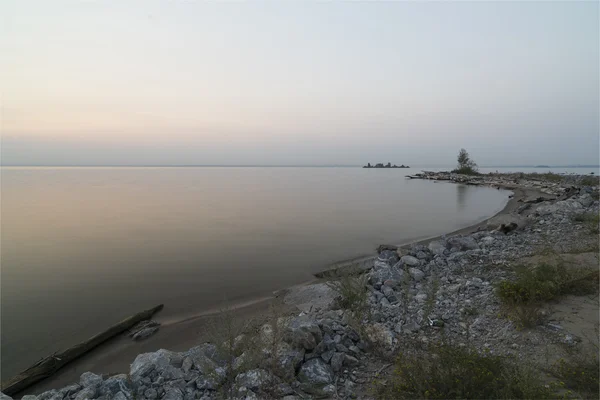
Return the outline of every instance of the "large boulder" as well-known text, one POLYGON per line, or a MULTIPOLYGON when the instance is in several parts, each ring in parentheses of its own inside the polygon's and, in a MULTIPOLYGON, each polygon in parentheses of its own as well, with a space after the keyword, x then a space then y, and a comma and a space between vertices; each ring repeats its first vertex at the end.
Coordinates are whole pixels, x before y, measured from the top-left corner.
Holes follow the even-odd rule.
POLYGON ((203 374, 212 374, 225 362, 220 358, 215 345, 208 343, 203 344, 189 349, 185 354, 185 356, 190 358, 194 367, 203 374))
POLYGON ((416 267, 420 265, 420 262, 418 258, 408 255, 401 257, 401 262, 405 265, 409 266, 410 267, 416 267))
POLYGON ((301 366, 297 379, 301 383, 301 387, 305 392, 317 395, 322 395, 324 388, 332 383, 334 378, 334 374, 330 366, 325 363, 321 358, 315 358, 308 361, 301 366))
POLYGON ((91 387, 95 387, 99 386, 102 382, 103 380, 102 376, 95 374, 91 372, 84 372, 80 377, 80 385, 85 388, 91 387))
POLYGON ((293 287, 287 290, 283 300, 285 304, 296 306, 299 310, 306 312, 317 309, 328 310, 334 305, 337 294, 335 290, 325 283, 317 283, 319 284, 304 285, 293 287))
POLYGON ((447 249, 445 241, 436 240, 429 243, 428 248, 434 255, 442 256, 444 255, 444 251, 447 249))
POLYGON ((594 201, 594 200, 590 194, 588 193, 586 193, 581 196, 580 196, 578 200, 580 204, 584 207, 588 207, 592 205, 594 201))
POLYGON ((170 365, 178 368, 182 366, 183 360, 183 355, 167 350, 162 349, 152 353, 145 353, 138 355, 130 367, 130 374, 131 380, 135 383, 154 372, 161 374, 163 373, 166 367, 170 365))
POLYGON ((419 282, 423 279, 425 275, 423 271, 417 268, 411 268, 410 267, 409 272, 411 276, 415 281, 419 282))
POLYGON ((284 339, 286 342, 298 348, 303 348, 306 350, 313 350, 322 339, 322 333, 316 320, 312 317, 308 315, 297 317, 289 321, 285 328, 284 339))
POLYGON ((11 400, 13 399, 9 396, 1 392, 0 393, 0 400, 11 400))

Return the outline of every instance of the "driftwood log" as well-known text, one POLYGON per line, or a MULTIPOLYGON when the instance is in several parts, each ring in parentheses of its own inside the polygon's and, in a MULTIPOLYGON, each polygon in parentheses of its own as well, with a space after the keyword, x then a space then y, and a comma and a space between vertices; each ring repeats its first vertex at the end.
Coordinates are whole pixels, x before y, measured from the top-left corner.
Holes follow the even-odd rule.
POLYGON ((112 326, 107 330, 92 337, 85 341, 59 353, 56 353, 43 359, 14 377, 2 383, 2 392, 10 396, 20 392, 35 383, 50 376, 65 365, 83 355, 104 342, 134 326, 141 321, 149 319, 157 312, 163 308, 163 303, 153 308, 146 310, 127 318, 112 326))

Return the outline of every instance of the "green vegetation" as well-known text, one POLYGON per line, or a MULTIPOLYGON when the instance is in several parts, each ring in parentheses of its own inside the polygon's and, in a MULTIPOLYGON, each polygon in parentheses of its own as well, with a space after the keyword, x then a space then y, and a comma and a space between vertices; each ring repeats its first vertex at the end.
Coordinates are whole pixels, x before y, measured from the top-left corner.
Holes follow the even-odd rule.
POLYGON ((558 385, 561 388, 569 389, 575 392, 582 398, 596 399, 600 398, 600 364, 597 350, 595 354, 567 359, 561 358, 552 366, 549 372, 559 380, 558 385))
POLYGON ((457 158, 457 168, 450 172, 454 173, 468 175, 479 175, 477 164, 471 159, 467 151, 463 147, 460 151, 457 158))
POLYGON ((573 217, 574 222, 579 222, 584 224, 592 234, 600 234, 600 215, 592 212, 583 213, 577 214, 573 217))
POLYGON ((339 295, 338 303, 341 308, 348 309, 355 312, 364 310, 367 305, 368 296, 366 287, 368 278, 366 275, 353 276, 349 274, 346 274, 336 281, 331 281, 328 283, 339 295))
POLYGON ((551 397, 550 389, 544 385, 539 375, 531 368, 521 363, 511 363, 507 358, 479 353, 473 350, 447 345, 435 345, 425 351, 398 357, 391 380, 386 386, 376 384, 377 398, 410 399, 541 399, 551 397))
POLYGON ((589 269, 569 268, 559 259, 554 263, 546 262, 540 263, 532 267, 519 265, 516 269, 516 280, 512 281, 506 280, 502 281, 497 285, 496 293, 509 310, 509 314, 523 327, 534 327, 539 321, 541 304, 554 299, 561 295, 570 294, 582 295, 598 292, 598 271, 589 269))
POLYGON ((598 186, 600 182, 600 177, 596 176, 586 176, 582 178, 581 179, 579 183, 583 186, 598 186))

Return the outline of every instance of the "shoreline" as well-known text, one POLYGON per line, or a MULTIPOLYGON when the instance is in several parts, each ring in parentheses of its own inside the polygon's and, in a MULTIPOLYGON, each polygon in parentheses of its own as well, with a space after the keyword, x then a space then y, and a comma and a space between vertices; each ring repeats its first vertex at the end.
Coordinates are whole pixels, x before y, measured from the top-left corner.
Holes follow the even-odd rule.
MULTIPOLYGON (((297 311, 296 307, 283 304, 283 298, 291 289, 325 281, 334 277, 331 273, 349 268, 355 268, 358 263, 370 269, 377 254, 356 257, 331 264, 328 268, 313 274, 314 278, 303 282, 274 291, 268 296, 255 297, 188 315, 162 318, 160 313, 154 318, 161 323, 161 328, 156 334, 141 342, 134 342, 125 335, 115 337, 59 370, 52 376, 31 386, 26 393, 40 393, 53 388, 65 386, 77 380, 82 373, 87 371, 112 374, 128 371, 130 362, 139 354, 164 348, 175 351, 183 351, 205 341, 210 334, 205 331, 210 328, 213 319, 225 310, 232 313, 234 319, 241 321, 253 321, 252 325, 265 320, 271 309, 277 308, 279 313, 288 314, 297 311)), ((491 220, 514 210, 521 200, 538 195, 542 192, 532 189, 507 186, 501 189, 513 193, 501 210, 482 220, 454 231, 433 236, 416 238, 398 245, 399 248, 405 248, 447 236, 470 233, 485 225, 491 220)))
MULTIPOLYGON (((567 254, 571 251, 563 247, 560 240, 566 240, 572 246, 584 245, 582 262, 589 262, 589 237, 581 242, 581 235, 587 233, 573 217, 581 211, 598 213, 598 188, 549 183, 541 185, 532 181, 498 183, 499 176, 479 184, 513 192, 501 210, 480 221, 449 233, 409 241, 398 246, 377 248, 378 256, 357 258, 336 264, 337 268, 329 269, 328 277, 335 277, 335 272, 357 263, 370 264, 366 271, 369 314, 361 322, 368 325, 357 334, 349 318, 353 318, 351 309, 340 308, 335 299, 339 294, 318 278, 274 292, 272 296, 247 300, 219 310, 208 310, 198 315, 164 323, 156 334, 141 342, 133 342, 124 335, 118 336, 64 367, 55 374, 17 394, 57 393, 54 389, 64 387, 61 391, 72 387, 82 373, 100 373, 107 380, 99 390, 120 390, 112 387, 112 380, 134 380, 132 390, 120 385, 125 394, 140 390, 139 394, 146 394, 146 387, 133 375, 139 363, 146 365, 145 357, 169 354, 192 357, 197 348, 221 341, 223 337, 218 331, 224 322, 242 327, 245 334, 262 338, 262 331, 275 320, 282 321, 293 336, 285 336, 281 345, 304 346, 299 364, 305 372, 315 363, 326 369, 329 385, 325 387, 305 385, 297 366, 298 379, 286 387, 286 393, 295 392, 303 399, 297 388, 304 392, 351 393, 365 388, 339 385, 336 376, 351 379, 339 362, 364 370, 375 364, 378 376, 384 362, 371 353, 370 346, 380 346, 387 351, 396 351, 405 344, 404 336, 427 343, 440 335, 439 327, 445 325, 444 332, 462 342, 467 328, 467 341, 477 349, 490 349, 494 354, 515 355, 537 352, 513 321, 503 316, 493 292, 494 284, 510 275, 510 269, 495 267, 508 264, 517 259, 532 259, 540 256, 538 246, 561 244, 561 250, 567 254), (305 335, 291 326, 308 323, 322 334, 332 329, 341 334, 345 345, 334 344, 335 360, 325 358, 323 343, 330 347, 333 336, 315 336, 316 342, 312 344, 300 340, 305 335), (431 295, 444 300, 432 304, 432 310, 423 315, 426 299, 431 295), (470 316, 464 310, 474 304, 482 309, 478 318, 470 316), (305 296, 298 301, 286 301, 296 295, 298 290, 305 296), (341 320, 337 328, 329 326, 331 318, 341 320), (509 235, 504 229, 506 224, 514 222, 509 235)), ((212 397, 216 388, 208 388, 191 377, 192 388, 182 380, 180 390, 154 381, 160 396, 170 391, 187 392, 212 397)), ((548 338, 539 338, 541 343, 558 333, 558 340, 574 341, 555 323, 571 313, 560 314, 555 313, 546 330, 536 331, 540 335, 551 334, 548 338)), ((588 328, 589 323, 583 320, 564 325, 579 335, 588 328)), ((356 381, 355 370, 351 374, 355 384, 368 382, 362 378, 356 381)), ((244 375, 238 370, 235 382, 244 375)))
MULTIPOLYGON (((398 244, 390 244, 403 249, 414 245, 425 244, 431 241, 439 239, 445 236, 463 235, 476 232, 480 228, 485 226, 493 219, 509 214, 516 209, 521 202, 531 198, 536 198, 546 193, 536 189, 507 185, 498 188, 512 193, 512 197, 510 197, 502 209, 494 214, 480 221, 462 228, 449 232, 432 236, 422 237, 398 244)), ((338 271, 344 271, 348 269, 359 268, 361 264, 372 262, 378 257, 375 255, 365 255, 331 264, 331 267, 318 272, 314 274, 317 279, 339 276, 338 271)), ((458 183, 449 183, 453 185, 458 183)))

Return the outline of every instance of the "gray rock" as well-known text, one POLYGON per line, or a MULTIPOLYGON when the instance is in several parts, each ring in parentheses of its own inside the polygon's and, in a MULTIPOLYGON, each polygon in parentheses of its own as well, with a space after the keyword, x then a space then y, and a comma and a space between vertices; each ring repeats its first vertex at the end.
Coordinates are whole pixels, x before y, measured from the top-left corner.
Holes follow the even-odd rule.
MULTIPOLYGON (((299 368, 304 358, 305 354, 305 350, 293 348, 285 343, 282 343, 278 346, 276 355, 277 359, 278 366, 280 367, 281 371, 288 372, 291 376, 295 375, 295 371, 299 368)), ((318 354, 315 354, 315 357, 318 357, 318 354)))
POLYGON ((491 245, 495 240, 494 237, 488 236, 487 236, 481 239, 481 241, 482 245, 487 246, 491 245))
POLYGON ((428 248, 434 255, 438 255, 440 256, 444 255, 444 251, 446 250, 446 243, 441 241, 433 241, 429 243, 428 248))
POLYGON ((394 291, 391 287, 387 286, 382 286, 382 291, 385 296, 389 298, 390 296, 394 296, 395 295, 394 291))
POLYGON ((157 398, 158 396, 158 394, 156 390, 152 388, 148 388, 144 393, 144 396, 148 399, 152 400, 157 398))
POLYGON ((103 380, 102 376, 95 374, 91 372, 84 372, 80 377, 80 385, 85 388, 90 387, 95 387, 101 384, 103 380))
POLYGON ((321 354, 321 358, 327 363, 328 363, 332 360, 331 359, 335 352, 335 350, 329 350, 321 354))
POLYGON ((183 392, 180 389, 176 388, 167 388, 163 397, 162 396, 162 400, 184 400, 183 392))
POLYGON ((332 368, 334 372, 339 372, 342 368, 345 357, 345 353, 337 352, 332 356, 331 361, 331 368, 332 368))
POLYGON ((9 396, 1 392, 0 393, 0 400, 11 400, 13 399, 9 396))
POLYGON ((410 267, 409 272, 411 276, 415 281, 419 282, 423 279, 425 275, 424 272, 419 269, 415 268, 411 268, 410 267))
POLYGON ((331 398, 331 396, 335 395, 336 391, 336 387, 332 384, 330 384, 323 387, 322 391, 323 395, 328 397, 331 398))
POLYGON ((590 194, 588 193, 584 193, 578 200, 579 202, 582 206, 587 208, 593 204, 594 200, 590 194))
POLYGON ((569 200, 559 201, 554 204, 547 205, 543 204, 537 207, 536 214, 540 216, 551 215, 559 213, 570 213, 574 212, 579 211, 582 207, 581 203, 574 199, 567 199, 569 200))
POLYGON ((127 400, 131 397, 127 397, 123 392, 117 392, 112 398, 112 400, 127 400))
POLYGON ((191 358, 189 357, 185 357, 183 360, 182 366, 182 370, 186 373, 190 371, 190 370, 193 366, 193 362, 191 358))
POLYGON ((374 285, 377 284, 381 284, 387 280, 402 281, 404 276, 404 272, 402 269, 402 263, 398 261, 392 268, 386 265, 382 268, 375 268, 368 274, 369 278, 369 282, 374 285))
POLYGON ((409 322, 409 323, 402 325, 402 328, 403 332, 412 333, 417 332, 420 328, 419 324, 413 321, 409 322))
POLYGON ((203 375, 211 374, 220 366, 219 362, 221 361, 218 356, 216 346, 212 344, 206 343, 199 346, 194 347, 186 352, 186 356, 190 358, 195 368, 200 371, 203 375))
POLYGON ((300 381, 302 390, 306 391, 307 393, 316 394, 318 395, 323 393, 323 388, 333 382, 334 375, 331 367, 322 360, 317 358, 318 359, 313 359, 303 364, 300 369, 298 376, 298 380, 300 381))
POLYGON ((80 392, 79 391, 75 397, 75 400, 81 400, 92 399, 96 398, 97 390, 96 386, 91 386, 83 388, 80 392))
POLYGON ((73 384, 65 387, 59 390, 59 394, 64 398, 65 397, 71 396, 72 394, 76 393, 81 390, 81 386, 77 384, 73 384))
POLYGON ((397 253, 398 252, 389 250, 385 250, 380 253, 378 257, 378 261, 381 261, 386 263, 390 266, 391 266, 398 262, 399 258, 397 253))
POLYGON ((254 369, 238 375, 235 381, 240 386, 244 386, 249 389, 255 391, 260 389, 269 385, 273 379, 273 378, 269 372, 263 369, 254 369))
POLYGON ((301 347, 307 350, 313 350, 322 339, 322 333, 317 322, 309 314, 292 319, 287 325, 285 329, 284 340, 294 346, 301 347))
POLYGON ((119 392, 126 394, 128 398, 131 397, 131 392, 132 388, 128 380, 128 376, 125 374, 120 374, 118 375, 112 376, 107 379, 99 386, 98 391, 101 396, 111 397, 115 395, 119 392))
POLYGON ((410 267, 416 267, 420 265, 420 260, 415 257, 408 255, 401 257, 401 262, 405 265, 409 266, 410 267))
POLYGON ((295 306, 302 311, 307 312, 314 309, 329 310, 335 303, 335 299, 338 295, 335 290, 325 283, 319 283, 317 284, 298 286, 288 289, 284 297, 284 303, 286 304, 295 306))
POLYGON ((285 383, 278 383, 273 390, 273 394, 278 398, 290 395, 292 395, 294 392, 292 388, 289 384, 285 383))
POLYGON ((37 397, 41 400, 49 400, 59 396, 58 391, 54 389, 51 389, 51 390, 44 392, 37 397))
MULTIPOLYGON (((33 395, 26 395, 22 397, 21 400, 38 400, 38 397, 33 395)), ((9 399, 11 398, 5 395, 6 396, 5 399, 7 398, 9 399)))
POLYGON ((130 368, 130 375, 132 382, 136 383, 140 380, 145 377, 153 371, 157 371, 160 375, 164 371, 167 366, 181 367, 183 360, 182 355, 168 350, 161 349, 156 352, 139 354, 131 365, 130 368))
POLYGON ((354 367, 352 366, 357 366, 359 363, 358 359, 354 357, 347 354, 346 353, 344 359, 343 363, 345 366, 354 367))

